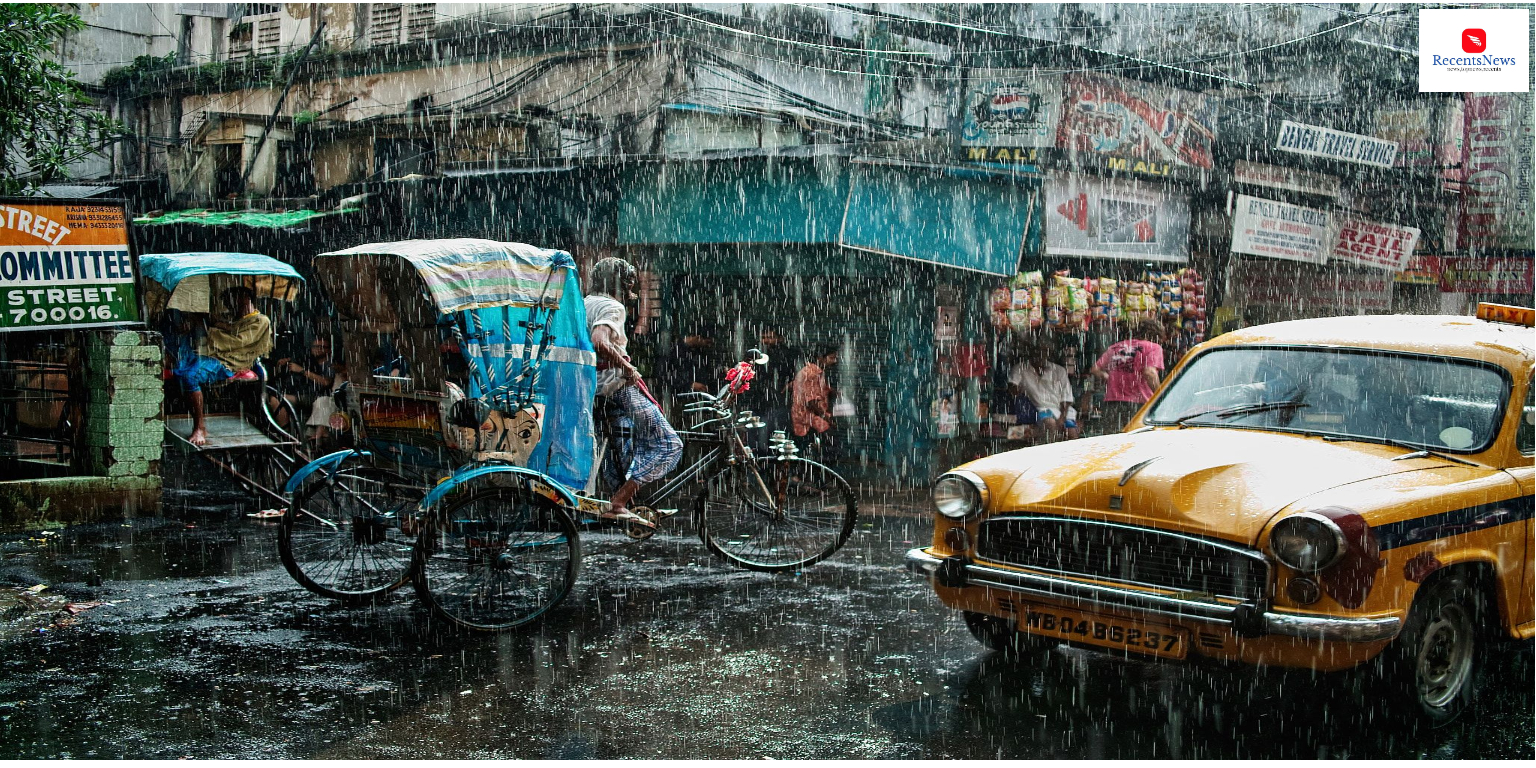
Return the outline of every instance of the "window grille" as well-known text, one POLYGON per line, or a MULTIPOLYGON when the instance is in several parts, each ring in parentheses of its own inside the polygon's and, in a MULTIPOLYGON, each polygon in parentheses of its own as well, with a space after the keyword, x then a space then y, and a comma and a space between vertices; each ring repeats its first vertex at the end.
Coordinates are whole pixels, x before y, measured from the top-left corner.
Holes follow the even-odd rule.
POLYGON ((373 3, 370 8, 369 43, 374 46, 387 45, 429 39, 435 24, 435 3, 373 3))
POLYGON ((369 30, 369 44, 375 46, 399 43, 402 23, 402 11, 401 4, 395 3, 373 3, 370 7, 369 30))
POLYGON ((435 3, 412 3, 406 5, 406 18, 405 41, 424 40, 430 38, 435 22, 435 3))
POLYGON ((274 16, 255 20, 255 51, 257 55, 265 55, 274 54, 279 51, 281 43, 281 19, 275 15, 274 16))

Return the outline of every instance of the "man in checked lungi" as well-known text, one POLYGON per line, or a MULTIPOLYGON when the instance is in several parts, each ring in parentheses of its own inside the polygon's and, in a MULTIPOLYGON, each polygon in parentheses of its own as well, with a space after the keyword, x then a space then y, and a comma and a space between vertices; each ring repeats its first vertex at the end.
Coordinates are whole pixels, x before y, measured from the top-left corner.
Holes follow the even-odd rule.
POLYGON ((604 258, 593 266, 585 307, 591 340, 597 355, 597 391, 600 406, 606 398, 607 412, 630 422, 631 457, 620 485, 610 498, 610 509, 602 517, 632 521, 654 526, 653 522, 629 512, 628 505, 643 485, 662 478, 676 466, 682 454, 682 441, 668 423, 627 355, 626 314, 624 299, 633 298, 637 279, 636 269, 622 258, 604 258))

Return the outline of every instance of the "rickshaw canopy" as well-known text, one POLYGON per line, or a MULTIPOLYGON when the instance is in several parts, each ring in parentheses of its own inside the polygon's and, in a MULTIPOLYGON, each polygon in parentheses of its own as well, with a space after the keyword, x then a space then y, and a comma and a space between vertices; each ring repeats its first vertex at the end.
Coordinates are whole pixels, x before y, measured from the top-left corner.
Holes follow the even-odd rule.
POLYGON ((139 258, 140 272, 170 294, 164 307, 199 312, 208 312, 215 287, 212 280, 217 277, 226 287, 241 285, 252 289, 259 298, 267 297, 288 301, 295 300, 303 277, 291 266, 266 255, 234 252, 143 253, 139 258))
POLYGON ((317 259, 346 256, 394 256, 405 260, 412 265, 439 312, 446 314, 466 310, 511 306, 529 307, 539 304, 550 307, 559 307, 566 285, 559 270, 570 270, 576 264, 568 252, 524 244, 469 238, 417 240, 367 244, 317 255, 317 259))
POLYGON ((291 266, 266 255, 232 252, 187 252, 162 254, 142 254, 139 259, 141 272, 161 285, 168 291, 173 291, 185 278, 201 275, 275 276, 301 282, 304 278, 291 266))

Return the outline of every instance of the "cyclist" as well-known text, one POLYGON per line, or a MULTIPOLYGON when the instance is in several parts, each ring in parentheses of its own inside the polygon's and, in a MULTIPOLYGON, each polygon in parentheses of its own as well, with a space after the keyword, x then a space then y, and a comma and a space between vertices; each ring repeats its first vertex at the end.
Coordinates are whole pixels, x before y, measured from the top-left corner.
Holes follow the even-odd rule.
POLYGON ((662 478, 676 466, 682 454, 682 441, 668 423, 627 355, 626 312, 623 300, 634 297, 637 274, 635 268, 623 259, 609 257, 596 262, 591 272, 591 287, 585 299, 585 307, 592 343, 598 357, 597 395, 611 419, 617 417, 630 423, 631 458, 620 485, 610 498, 609 510, 602 517, 651 523, 628 511, 628 505, 644 484, 662 478))

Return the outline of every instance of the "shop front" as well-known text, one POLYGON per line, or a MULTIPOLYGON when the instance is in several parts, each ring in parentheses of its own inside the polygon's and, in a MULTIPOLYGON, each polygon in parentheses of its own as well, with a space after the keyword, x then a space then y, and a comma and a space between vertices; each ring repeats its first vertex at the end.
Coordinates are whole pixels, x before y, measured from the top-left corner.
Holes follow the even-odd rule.
POLYGON ((783 329, 797 370, 815 349, 830 345, 840 350, 840 363, 828 375, 838 392, 841 468, 922 485, 930 478, 951 416, 976 422, 979 390, 943 376, 958 347, 991 348, 985 301, 987 285, 1015 272, 1029 230, 1038 231, 1039 179, 1010 172, 978 172, 946 166, 877 159, 837 157, 810 159, 760 159, 670 164, 631 172, 624 180, 618 214, 619 253, 654 270, 661 285, 661 314, 652 346, 667 351, 683 336, 705 327, 714 335, 721 365, 756 344, 763 328, 783 329))
MULTIPOLYGON (((1042 192, 1030 217, 1035 224, 1013 275, 980 283, 989 339, 985 353, 987 386, 980 399, 988 413, 970 434, 994 450, 1041 438, 1009 386, 1010 373, 1036 347, 1046 345, 1053 360, 1066 367, 1076 401, 1071 417, 1080 435, 1097 433, 1100 394, 1089 371, 1102 352, 1134 327, 1148 323, 1159 327, 1169 364, 1206 334, 1206 271, 1211 268, 1210 253, 1195 226, 1202 190, 1209 185, 1216 128, 1215 103, 1201 94, 1164 85, 1100 74, 1080 73, 1060 77, 1042 76, 1028 70, 994 70, 968 83, 956 149, 958 158, 975 165, 1038 174, 1042 192)), ((959 372, 982 368, 962 352, 948 368, 959 372)), ((963 419, 952 432, 967 437, 963 419)))

